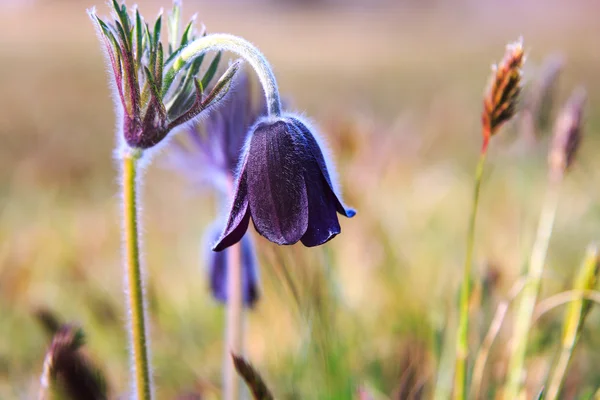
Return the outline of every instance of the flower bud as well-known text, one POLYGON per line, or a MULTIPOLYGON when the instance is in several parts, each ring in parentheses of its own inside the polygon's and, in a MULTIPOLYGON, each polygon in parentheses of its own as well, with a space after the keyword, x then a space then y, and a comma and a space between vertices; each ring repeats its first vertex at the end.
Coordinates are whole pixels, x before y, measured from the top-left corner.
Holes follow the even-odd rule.
MULTIPOLYGON (((161 40, 162 14, 158 17, 152 29, 146 24, 136 8, 129 16, 125 5, 120 5, 114 0, 112 3, 116 18, 112 23, 106 23, 98 17, 93 9, 88 13, 96 25, 99 37, 104 44, 106 55, 109 62, 112 81, 115 91, 115 100, 121 133, 121 138, 128 147, 139 149, 147 149, 155 146, 163 140, 172 129, 196 117, 202 112, 219 101, 227 90, 231 79, 239 67, 239 63, 234 63, 214 86, 211 92, 206 96, 203 90, 208 86, 215 74, 220 58, 220 54, 214 59, 201 80, 196 78, 205 57, 198 57, 182 66, 174 67, 172 61, 190 41, 195 39, 192 20, 183 31, 180 41, 177 37, 168 37, 168 49, 164 50, 161 40)), ((174 8, 168 19, 168 34, 172 36, 178 33, 180 9, 179 3, 175 3, 174 8)))

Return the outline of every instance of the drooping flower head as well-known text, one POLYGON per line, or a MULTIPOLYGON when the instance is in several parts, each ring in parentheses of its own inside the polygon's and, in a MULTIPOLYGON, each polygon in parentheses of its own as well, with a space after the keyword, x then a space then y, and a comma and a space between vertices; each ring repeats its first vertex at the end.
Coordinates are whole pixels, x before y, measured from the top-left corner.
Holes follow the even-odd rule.
MULTIPOLYGON (((111 77, 115 90, 115 100, 119 121, 120 139, 129 147, 139 149, 151 148, 161 142, 172 129, 192 119, 221 99, 226 92, 230 81, 239 66, 236 62, 226 71, 208 95, 204 95, 204 89, 209 85, 215 74, 220 58, 216 56, 201 79, 196 78, 205 57, 199 57, 181 67, 175 68, 172 61, 196 37, 193 19, 183 30, 180 37, 180 3, 176 1, 167 21, 168 39, 168 47, 164 50, 161 42, 162 14, 158 17, 152 29, 143 20, 138 11, 134 9, 130 16, 125 5, 120 5, 113 0, 114 21, 107 23, 100 19, 92 8, 88 13, 96 25, 98 33, 104 44, 111 71, 111 77)), ((200 35, 206 35, 203 30, 200 35)))
POLYGON ((344 206, 341 200, 334 182, 330 177, 331 168, 327 163, 315 134, 308 123, 293 115, 284 115, 279 117, 272 116, 261 118, 251 130, 244 148, 235 185, 234 196, 226 227, 213 249, 220 251, 240 241, 248 228, 251 218, 258 233, 273 242, 281 245, 293 244, 300 241, 306 246, 316 246, 327 242, 340 233, 341 229, 338 221, 337 212, 349 218, 355 215, 355 211, 344 206))

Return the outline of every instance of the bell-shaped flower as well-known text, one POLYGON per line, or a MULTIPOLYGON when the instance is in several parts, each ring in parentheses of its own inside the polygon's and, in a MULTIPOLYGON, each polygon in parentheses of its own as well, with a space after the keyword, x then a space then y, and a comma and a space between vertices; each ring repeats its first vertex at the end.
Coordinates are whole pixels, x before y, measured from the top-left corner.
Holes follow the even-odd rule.
POLYGON ((196 79, 204 59, 203 55, 184 65, 174 65, 173 61, 186 45, 195 38, 194 19, 188 24, 179 37, 180 3, 176 1, 167 21, 168 37, 168 47, 164 50, 161 42, 162 14, 158 17, 152 29, 145 23, 136 8, 130 15, 124 5, 120 5, 113 0, 114 16, 112 23, 101 20, 95 13, 95 9, 89 10, 89 15, 96 24, 99 37, 104 44, 106 55, 110 65, 111 78, 115 91, 115 100, 122 139, 129 147, 141 149, 151 148, 161 142, 172 129, 196 117, 203 111, 217 103, 227 91, 231 79, 239 67, 239 63, 232 64, 215 85, 208 95, 204 95, 204 89, 209 85, 215 74, 220 60, 220 54, 213 59, 202 79, 196 79))
MULTIPOLYGON (((208 270, 211 293, 216 300, 222 303, 227 303, 228 299, 228 270, 230 266, 228 259, 230 255, 229 251, 217 252, 211 251, 211 246, 219 237, 220 233, 220 229, 217 224, 213 224, 207 231, 206 239, 203 245, 202 251, 204 255, 204 260, 208 270)), ((260 296, 260 283, 259 271, 252 241, 248 234, 240 241, 241 249, 240 265, 242 276, 241 286, 242 292, 242 300, 245 307, 252 308, 260 296)))
POLYGON ((251 130, 243 152, 236 181, 233 202, 231 206, 226 227, 213 249, 218 252, 241 240, 247 230, 251 218, 258 233, 273 242, 281 245, 293 244, 300 241, 306 246, 318 246, 328 241, 341 232, 337 212, 349 218, 355 215, 355 211, 344 206, 332 177, 332 168, 328 164, 314 132, 307 123, 292 115, 285 115, 281 117, 265 117, 258 121, 251 130))

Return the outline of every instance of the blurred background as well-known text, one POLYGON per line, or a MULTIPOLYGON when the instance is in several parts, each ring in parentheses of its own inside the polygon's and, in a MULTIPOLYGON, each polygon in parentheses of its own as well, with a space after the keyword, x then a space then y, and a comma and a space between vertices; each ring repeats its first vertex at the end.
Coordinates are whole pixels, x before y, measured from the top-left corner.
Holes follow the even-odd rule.
MULTIPOLYGON (((565 63, 555 94, 555 111, 578 84, 587 88, 589 96, 584 141, 577 163, 565 182, 543 282, 541 299, 568 288, 588 244, 600 238, 600 166, 599 149, 600 105, 600 4, 595 1, 291 1, 183 1, 186 19, 196 12, 210 32, 230 32, 254 42, 270 60, 288 104, 310 116, 318 124, 334 155, 346 203, 359 210, 354 220, 341 219, 343 233, 322 248, 278 247, 255 235, 262 276, 262 298, 247 319, 247 354, 279 399, 352 399, 360 386, 377 398, 430 398, 437 383, 444 387, 444 368, 440 367, 445 341, 452 343, 458 287, 461 278, 474 169, 481 143, 480 122, 483 92, 493 63, 501 59, 506 44, 523 36, 528 57, 524 74, 529 88, 538 80, 549 56, 560 55, 565 63)), ((114 119, 105 63, 86 8, 96 5, 100 16, 111 11, 102 1, 0 1, 0 399, 34 399, 49 339, 36 315, 42 310, 86 329, 88 354, 106 373, 113 399, 127 389, 127 342, 124 324, 118 188, 112 155, 114 119)), ((143 223, 150 304, 152 349, 159 399, 195 392, 209 399, 219 397, 224 309, 211 298, 200 254, 203 231, 215 216, 215 199, 162 167, 160 155, 146 172, 143 223)), ((518 117, 494 139, 482 193, 476 243, 474 316, 471 353, 476 353, 496 308, 518 277, 530 250, 546 184, 546 158, 550 129, 542 129, 533 138, 518 117)), ((600 387, 600 313, 592 310, 565 385, 565 398, 583 397, 600 387)), ((534 391, 543 380, 556 353, 563 311, 557 308, 534 325, 528 362, 528 384, 534 391)), ((485 370, 483 398, 493 398, 496 385, 503 380, 511 321, 510 312, 485 370)), ((139 1, 145 19, 152 20, 160 7, 170 8, 169 1, 139 1)))

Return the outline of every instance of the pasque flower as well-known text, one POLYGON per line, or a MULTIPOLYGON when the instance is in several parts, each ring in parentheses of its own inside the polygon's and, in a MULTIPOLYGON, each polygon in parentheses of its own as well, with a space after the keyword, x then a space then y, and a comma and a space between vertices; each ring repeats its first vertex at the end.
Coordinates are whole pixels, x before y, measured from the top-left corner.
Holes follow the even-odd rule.
POLYGON ((101 40, 104 44, 115 92, 115 99, 122 138, 129 147, 139 149, 151 148, 161 142, 172 129, 196 117, 203 111, 217 103, 227 91, 231 79, 239 67, 238 63, 234 63, 223 75, 207 96, 203 91, 213 79, 221 56, 216 56, 201 79, 196 78, 205 57, 200 57, 175 69, 172 60, 180 54, 187 44, 196 38, 192 19, 179 38, 179 26, 180 6, 177 1, 167 23, 169 38, 168 48, 164 49, 161 42, 162 14, 158 17, 152 29, 145 23, 137 10, 132 11, 131 18, 125 6, 113 1, 115 17, 113 23, 106 23, 98 17, 93 9, 88 13, 96 25, 101 40))
POLYGON ((328 165, 314 133, 308 123, 293 115, 262 117, 251 130, 243 151, 235 184, 234 196, 226 227, 213 249, 220 251, 240 241, 248 228, 251 218, 258 233, 276 244, 293 244, 300 241, 306 246, 318 246, 328 241, 341 232, 337 212, 349 218, 355 215, 355 211, 344 206, 331 178, 328 165))

